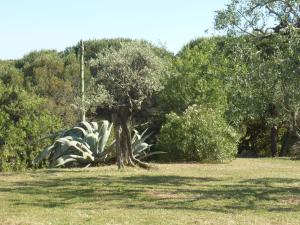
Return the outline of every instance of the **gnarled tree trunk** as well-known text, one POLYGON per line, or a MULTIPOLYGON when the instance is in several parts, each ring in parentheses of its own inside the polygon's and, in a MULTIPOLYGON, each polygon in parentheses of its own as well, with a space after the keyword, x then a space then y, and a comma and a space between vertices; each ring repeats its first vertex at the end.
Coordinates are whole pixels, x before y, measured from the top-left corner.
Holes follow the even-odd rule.
POLYGON ((112 118, 113 120, 114 125, 115 141, 116 150, 117 164, 119 169, 123 168, 124 167, 123 158, 121 147, 121 137, 122 129, 119 121, 118 118, 117 114, 113 114, 112 118))
POLYGON ((130 119, 127 119, 127 121, 122 121, 121 125, 122 127, 122 131, 124 134, 126 144, 123 146, 122 147, 126 148, 127 152, 128 160, 132 166, 136 164, 141 167, 146 169, 149 168, 149 164, 143 162, 135 158, 133 154, 132 147, 131 143, 132 141, 131 131, 129 127, 130 119))
POLYGON ((117 160, 118 168, 120 168, 124 167, 124 164, 128 166, 133 166, 137 165, 143 168, 149 168, 149 164, 148 164, 137 159, 134 156, 132 148, 131 122, 131 115, 130 110, 126 109, 128 108, 124 108, 117 112, 119 113, 113 113, 113 118, 115 129, 116 146, 117 160))

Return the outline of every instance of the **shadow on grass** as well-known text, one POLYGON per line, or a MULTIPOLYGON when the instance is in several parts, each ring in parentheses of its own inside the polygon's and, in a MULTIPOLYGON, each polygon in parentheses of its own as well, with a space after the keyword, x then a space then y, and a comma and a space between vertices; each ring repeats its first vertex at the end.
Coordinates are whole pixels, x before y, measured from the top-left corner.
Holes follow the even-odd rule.
POLYGON ((274 212, 300 212, 300 190, 299 185, 286 185, 300 183, 300 179, 276 178, 271 178, 249 179, 234 183, 229 180, 221 180, 210 177, 202 177, 138 175, 119 177, 121 176, 101 176, 79 177, 50 177, 45 176, 44 180, 40 180, 25 182, 12 182, 9 187, 0 187, 0 193, 6 193, 12 196, 27 195, 20 200, 16 197, 11 197, 12 204, 19 205, 25 205, 35 207, 53 208, 57 207, 66 208, 76 204, 76 208, 89 209, 103 209, 111 207, 124 208, 153 209, 166 209, 171 210, 175 209, 238 213, 244 210, 256 210, 274 212), (283 202, 283 197, 295 199, 291 202, 287 201, 283 202))

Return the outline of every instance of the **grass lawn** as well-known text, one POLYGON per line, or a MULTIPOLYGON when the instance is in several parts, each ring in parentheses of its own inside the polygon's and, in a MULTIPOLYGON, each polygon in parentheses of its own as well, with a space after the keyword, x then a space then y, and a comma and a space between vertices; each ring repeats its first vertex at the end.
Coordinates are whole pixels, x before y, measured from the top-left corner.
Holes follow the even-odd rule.
POLYGON ((176 224, 180 225, 189 224, 220 224, 285 225, 300 225, 300 161, 292 161, 285 159, 238 159, 228 164, 153 164, 153 168, 149 171, 141 169, 131 168, 120 171, 114 166, 97 168, 62 170, 63 169, 30 171, 23 173, 0 173, 0 224, 16 225, 39 224, 103 224, 112 225, 117 224, 136 225, 163 224, 167 225, 176 224))

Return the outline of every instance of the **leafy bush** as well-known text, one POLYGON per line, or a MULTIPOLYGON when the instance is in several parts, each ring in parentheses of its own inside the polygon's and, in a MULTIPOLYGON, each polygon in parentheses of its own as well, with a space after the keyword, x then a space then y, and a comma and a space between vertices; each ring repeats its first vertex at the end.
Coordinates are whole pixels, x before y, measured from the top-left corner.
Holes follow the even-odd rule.
POLYGON ((238 135, 233 128, 228 125, 223 117, 223 113, 217 110, 213 110, 209 108, 203 108, 200 106, 194 105, 190 107, 180 116, 174 113, 170 113, 167 117, 167 122, 163 125, 159 139, 159 148, 168 152, 167 159, 171 161, 186 161, 209 162, 222 162, 233 159, 237 153, 238 135))
POLYGON ((0 171, 19 170, 32 167, 32 161, 39 150, 50 144, 49 138, 40 139, 45 135, 53 132, 61 127, 61 122, 59 119, 43 108, 44 100, 41 98, 28 93, 27 92, 16 87, 4 87, 0 82, 0 171))

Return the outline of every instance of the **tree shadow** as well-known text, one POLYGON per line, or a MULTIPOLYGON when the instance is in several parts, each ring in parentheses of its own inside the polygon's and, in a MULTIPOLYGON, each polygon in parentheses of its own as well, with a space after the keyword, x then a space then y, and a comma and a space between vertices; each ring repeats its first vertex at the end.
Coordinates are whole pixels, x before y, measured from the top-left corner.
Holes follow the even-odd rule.
POLYGON ((7 187, 0 187, 0 193, 4 192, 16 194, 28 195, 28 198, 22 198, 22 200, 15 198, 11 200, 13 204, 47 208, 70 207, 75 204, 83 209, 103 209, 103 207, 108 207, 150 209, 187 210, 195 211, 228 212, 238 213, 242 210, 256 210, 272 212, 300 212, 300 187, 294 184, 300 183, 300 179, 278 178, 269 178, 247 179, 235 183, 228 180, 222 180, 211 177, 195 177, 183 176, 153 175, 113 176, 105 176, 73 177, 66 178, 58 177, 47 177, 46 175, 44 180, 31 180, 27 182, 12 182, 7 187), (285 197, 297 199, 291 203, 282 202, 285 197))
POLYGON ((199 185, 199 183, 208 182, 212 182, 220 181, 222 180, 218 179, 211 177, 197 177, 177 176, 149 176, 143 175, 145 176, 135 176, 134 178, 130 177, 123 177, 122 180, 124 182, 134 184, 155 186, 158 185, 168 186, 181 185, 191 185, 189 186, 195 185, 199 185))
POLYGON ((290 184, 299 183, 300 179, 288 178, 260 178, 256 179, 247 179, 240 182, 241 183, 245 184, 246 183, 257 185, 271 186, 275 183, 281 183, 290 184))

